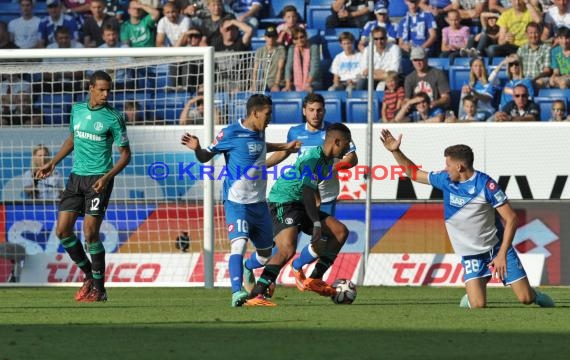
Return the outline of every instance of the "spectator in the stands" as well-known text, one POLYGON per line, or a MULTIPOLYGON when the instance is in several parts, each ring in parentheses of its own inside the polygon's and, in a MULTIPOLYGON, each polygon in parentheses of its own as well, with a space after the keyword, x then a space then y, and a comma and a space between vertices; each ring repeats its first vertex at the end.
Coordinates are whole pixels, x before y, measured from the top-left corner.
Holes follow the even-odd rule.
POLYGON ((66 11, 72 14, 77 16, 81 24, 83 24, 85 18, 90 16, 90 6, 91 0, 63 0, 64 6, 65 4, 66 11))
POLYGON ((406 76, 404 85, 406 96, 406 101, 412 98, 416 93, 421 92, 427 94, 431 99, 430 104, 431 108, 439 108, 443 110, 447 109, 450 104, 450 87, 446 76, 443 71, 428 65, 427 50, 421 47, 414 47, 411 52, 410 58, 415 70, 406 76))
POLYGON ((500 16, 497 22, 500 28, 499 34, 498 45, 493 45, 488 48, 486 52, 491 61, 494 57, 505 56, 516 52, 519 47, 526 44, 528 40, 526 36, 526 26, 532 21, 538 23, 542 23, 542 14, 531 4, 527 5, 523 0, 512 0, 512 8, 504 11, 500 16))
POLYGON ((530 22, 526 28, 526 35, 528 39, 528 43, 522 46, 517 50, 517 54, 522 62, 523 66, 523 76, 532 80, 533 84, 536 88, 542 88, 548 85, 549 78, 552 73, 551 64, 551 59, 550 46, 542 42, 540 38, 541 29, 540 25, 534 22, 530 22))
POLYGON ((555 122, 570 121, 570 116, 568 116, 567 111, 567 107, 566 102, 567 101, 558 99, 559 100, 555 100, 552 104, 551 113, 551 118, 548 120, 555 122))
POLYGON ((63 193, 65 187, 62 175, 56 168, 49 178, 43 179, 36 178, 35 174, 38 169, 42 167, 50 161, 50 152, 46 145, 40 144, 33 147, 32 152, 31 165, 30 169, 25 171, 23 175, 23 179, 24 191, 28 199, 39 200, 56 200, 60 198, 63 193))
POLYGON ((164 5, 163 10, 164 17, 159 20, 157 28, 156 45, 158 47, 163 47, 176 46, 180 37, 190 28, 190 20, 184 14, 180 14, 180 10, 174 2, 169 2, 164 5))
POLYGON ((239 21, 243 22, 252 27, 254 31, 258 28, 259 24, 259 19, 262 14, 262 12, 265 1, 261 0, 228 0, 231 9, 239 21))
POLYGON ((10 40, 14 42, 20 49, 26 49, 35 48, 39 40, 39 35, 38 30, 40 22, 40 18, 34 16, 34 4, 32 0, 19 0, 21 16, 8 22, 8 31, 10 35, 10 40))
POLYGON ((386 75, 386 86, 384 92, 384 97, 382 102, 381 117, 381 122, 394 122, 395 117, 398 111, 401 107, 405 98, 405 92, 404 88, 401 83, 400 75, 395 71, 388 71, 386 75))
POLYGON ((433 14, 422 11, 418 5, 421 0, 405 0, 408 10, 405 16, 399 21, 397 33, 398 43, 404 55, 408 57, 413 47, 421 47, 427 50, 429 55, 434 54, 440 49, 434 50, 432 47, 436 41, 437 37, 436 31, 437 27, 433 14))
POLYGON ((440 57, 450 59, 450 64, 454 64, 455 57, 460 56, 461 54, 461 50, 465 50, 468 44, 470 36, 470 31, 469 27, 460 24, 459 12, 453 8, 447 14, 446 20, 449 25, 442 29, 441 53, 440 57))
MULTIPOLYGON (((496 110, 493 104, 495 91, 493 83, 489 81, 486 68, 484 63, 483 58, 478 57, 472 59, 470 62, 470 72, 468 84, 464 85, 461 90, 461 98, 468 96, 474 97, 477 101, 477 112, 484 113, 486 118, 490 117, 496 110)), ((463 107, 459 107, 459 118, 462 118, 464 114, 463 107)))
POLYGON ((320 75, 320 50, 318 45, 311 43, 308 38, 306 30, 302 28, 295 28, 293 32, 294 45, 290 46, 288 50, 285 68, 285 86, 281 91, 303 91, 312 92, 319 89, 322 85, 320 75))
POLYGON ((331 15, 326 20, 326 28, 350 27, 363 28, 366 23, 371 19, 371 13, 374 8, 374 1, 364 0, 333 0, 331 7, 331 15))
POLYGON ((358 50, 363 51, 368 44, 368 40, 371 33, 373 29, 377 27, 381 27, 385 28, 387 32, 388 42, 396 42, 397 34, 397 29, 392 23, 389 18, 388 13, 387 3, 383 0, 376 2, 374 9, 374 12, 376 19, 372 21, 367 22, 364 27, 362 31, 358 45, 358 50))
POLYGON ((90 5, 90 9, 92 16, 86 18, 83 27, 83 44, 87 47, 100 47, 104 42, 102 35, 103 33, 102 29, 108 24, 114 27, 118 33, 120 26, 115 17, 110 15, 105 12, 105 7, 106 5, 105 0, 91 0, 90 5))
POLYGON ((34 125, 41 124, 40 110, 33 107, 33 103, 32 88, 31 84, 18 74, 5 74, 0 77, 0 121, 2 125, 34 125))
POLYGON ((544 28, 541 37, 542 41, 546 41, 553 40, 552 38, 554 37, 558 29, 562 27, 570 28, 570 2, 567 0, 553 0, 555 6, 551 6, 548 10, 544 12, 544 28))
MULTIPOLYGON (((132 72, 135 71, 128 66, 133 60, 129 57, 122 57, 114 59, 117 65, 123 64, 114 69, 108 69, 104 70, 112 77, 112 84, 116 89, 129 87, 128 81, 132 79, 132 72)), ((104 42, 99 48, 128 48, 129 46, 120 42, 119 39, 119 34, 117 30, 113 25, 108 23, 104 27, 102 31, 104 42)), ((103 62, 111 60, 110 59, 100 58, 103 62)))
POLYGON ((522 84, 518 84, 513 91, 513 100, 509 102, 498 112, 487 121, 505 122, 506 121, 540 121, 540 109, 538 105, 529 99, 529 95, 527 87, 522 84))
POLYGON ((501 99, 500 97, 499 108, 505 106, 508 102, 513 100, 513 92, 516 85, 523 84, 527 88, 530 100, 534 97, 534 91, 531 79, 523 77, 523 64, 517 54, 511 54, 503 59, 495 68, 489 76, 490 82, 497 84, 498 76, 503 67, 506 67, 507 77, 508 79, 502 88, 501 99))
POLYGON ((551 66, 553 70, 549 83, 551 87, 566 89, 570 87, 570 29, 563 27, 558 30, 556 35, 559 46, 555 47, 551 50, 551 66))
POLYGON ((367 88, 368 78, 368 58, 370 49, 374 50, 373 63, 373 74, 375 90, 384 90, 386 75, 388 71, 400 72, 401 56, 401 51, 397 44, 387 42, 387 33, 385 28, 377 27, 372 31, 373 43, 368 45, 364 50, 360 59, 360 65, 359 67, 360 77, 357 82, 356 89, 362 90, 367 88))
MULTIPOLYGON (((196 95, 189 99, 186 103, 180 115, 179 122, 180 125, 202 125, 204 122, 204 95, 203 86, 199 86, 196 95)), ((220 113, 217 107, 214 107, 214 124, 220 124, 221 120, 220 113)))
POLYGON ((146 122, 145 118, 144 109, 137 101, 133 100, 129 100, 124 103, 124 112, 127 118, 127 125, 144 125, 146 122))
POLYGON ((205 16, 200 19, 201 20, 200 31, 203 35, 202 42, 203 47, 213 43, 215 37, 221 37, 219 29, 222 19, 227 18, 236 18, 233 14, 229 13, 224 10, 224 5, 222 0, 207 0, 208 11, 205 16))
POLYGON ((10 35, 8 31, 8 25, 4 22, 0 21, 0 49, 18 49, 18 47, 14 42, 10 40, 10 35))
POLYGON ((137 0, 133 0, 129 2, 128 10, 129 20, 121 23, 120 38, 122 43, 130 46, 131 47, 155 47, 155 36, 156 22, 160 16, 159 10, 146 4, 141 3, 137 0))
POLYGON ((246 23, 237 19, 228 17, 222 20, 219 31, 220 31, 221 37, 215 38, 210 45, 214 47, 215 51, 233 51, 237 52, 248 51, 250 48, 251 40, 253 33, 253 29, 246 23))
POLYGON ((460 115, 458 119, 457 118, 458 122, 473 122, 486 121, 489 116, 487 112, 482 111, 478 111, 478 101, 476 97, 472 95, 468 95, 463 97, 461 101, 461 108, 460 115))
POLYGON ((361 53, 354 50, 355 39, 353 34, 349 32, 342 32, 339 36, 338 40, 342 47, 343 51, 336 55, 331 65, 330 71, 333 75, 333 84, 329 87, 328 91, 345 90, 350 93, 356 86, 360 73, 361 53))
POLYGON ((299 15, 295 6, 291 5, 287 5, 282 9, 283 22, 277 26, 277 31, 278 35, 277 42, 287 47, 293 43, 292 30, 297 27, 305 28, 305 24, 299 23, 299 15))
POLYGON ((417 92, 410 100, 406 101, 398 112, 395 117, 394 122, 410 122, 433 123, 438 123, 444 121, 444 113, 439 107, 431 107, 430 104, 431 100, 429 95, 422 92, 417 92))
POLYGON ((268 91, 277 92, 281 89, 284 73, 286 57, 286 51, 284 47, 278 43, 278 33, 275 27, 269 26, 266 30, 264 35, 265 41, 265 46, 256 49, 252 75, 252 82, 250 88, 252 92, 260 91, 261 92, 268 91))
POLYGON ((500 15, 498 12, 490 11, 492 12, 482 12, 480 16, 481 26, 481 31, 477 34, 470 37, 468 47, 464 52, 461 52, 461 56, 470 56, 472 57, 486 55, 486 50, 489 46, 498 44, 498 41, 500 28, 497 24, 497 21, 500 15))
POLYGON ((40 38, 37 45, 38 48, 43 48, 55 42, 55 32, 56 28, 62 26, 68 28, 73 40, 80 41, 79 35, 81 30, 81 25, 76 16, 64 13, 62 7, 61 0, 47 0, 47 16, 41 19, 39 27, 40 38))
POLYGON ((470 26, 473 25, 480 25, 480 16, 487 6, 488 0, 452 0, 452 7, 458 11, 462 23, 470 26))
MULTIPOLYGON (((64 69, 55 69, 55 71, 43 73, 42 83, 43 91, 48 92, 77 91, 83 91, 86 86, 84 70, 74 69, 75 70, 61 71, 64 69)), ((55 43, 48 45, 47 49, 56 48, 64 49, 77 48, 84 48, 84 45, 72 39, 68 29, 64 27, 60 27, 56 29, 55 39, 55 43)), ((50 63, 61 62, 63 59, 47 58, 42 61, 45 63, 50 63)))

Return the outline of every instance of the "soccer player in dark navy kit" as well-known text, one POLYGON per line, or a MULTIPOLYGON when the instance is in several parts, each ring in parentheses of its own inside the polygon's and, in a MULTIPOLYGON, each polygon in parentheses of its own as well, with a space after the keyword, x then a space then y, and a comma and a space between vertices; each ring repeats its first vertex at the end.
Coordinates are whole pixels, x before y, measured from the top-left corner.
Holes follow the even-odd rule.
POLYGON ((112 107, 108 103, 112 81, 110 76, 103 71, 95 71, 90 79, 88 100, 73 105, 70 120, 70 135, 61 148, 51 161, 38 170, 36 177, 42 179, 51 175, 57 164, 73 151, 74 155, 73 167, 59 206, 56 234, 70 257, 85 274, 85 280, 81 288, 74 296, 77 301, 91 302, 108 300, 104 285, 105 275, 105 250, 99 236, 100 229, 113 187, 114 179, 130 162, 131 154, 126 128, 126 116, 112 107), (84 216, 83 229, 86 245, 90 254, 90 261, 81 243, 74 233, 74 225, 79 215, 84 216), (112 163, 112 150, 113 142, 118 148, 120 156, 116 164, 112 163))
POLYGON ((402 134, 396 139, 388 130, 382 129, 380 139, 386 149, 392 153, 397 163, 407 169, 406 175, 413 180, 424 184, 428 184, 442 191, 444 196, 444 214, 446 229, 455 252, 462 257, 466 295, 461 299, 460 308, 481 308, 487 306, 486 287, 491 275, 500 278, 505 285, 510 285, 519 301, 524 304, 537 304, 542 307, 553 307, 554 303, 549 296, 534 289, 530 286, 526 273, 512 244, 518 221, 506 195, 491 177, 473 168, 474 156, 471 148, 465 145, 454 145, 445 149, 445 170, 437 172, 420 171, 413 162, 403 154, 400 148, 402 134))
MULTIPOLYGON (((226 164, 223 191, 224 207, 231 248, 229 263, 229 270, 232 292, 231 306, 236 307, 242 306, 247 300, 249 289, 253 288, 255 281, 252 270, 264 266, 271 256, 273 245, 273 235, 272 220, 266 201, 267 175, 266 171, 266 152, 281 151, 296 152, 301 145, 296 140, 286 144, 265 143, 265 129, 271 120, 272 102, 270 98, 261 94, 254 94, 248 100, 246 106, 247 117, 221 130, 211 144, 205 149, 201 148, 198 138, 187 133, 182 136, 181 143, 194 151, 199 162, 207 162, 219 153, 224 154, 226 164), (243 257, 248 239, 250 239, 257 250, 244 262, 243 257), (245 274, 245 284, 243 284, 245 274)), ((263 306, 273 306, 271 302, 265 302, 263 306)))

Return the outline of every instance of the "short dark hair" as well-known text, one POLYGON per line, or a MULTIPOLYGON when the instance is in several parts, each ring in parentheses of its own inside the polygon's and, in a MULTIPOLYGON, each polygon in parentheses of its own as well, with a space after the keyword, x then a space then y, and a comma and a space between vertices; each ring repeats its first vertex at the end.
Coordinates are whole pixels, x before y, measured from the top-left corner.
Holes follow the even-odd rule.
POLYGON ((303 100, 303 108, 304 108, 309 104, 317 102, 323 105, 324 108, 325 104, 325 100, 324 97, 320 94, 316 93, 308 93, 303 100))
POLYGON ((258 110, 259 108, 267 106, 271 107, 272 105, 272 100, 270 97, 263 94, 253 94, 248 100, 246 104, 246 112, 248 117, 254 110, 258 110))
POLYGON ((90 85, 93 86, 96 84, 97 80, 103 80, 112 83, 112 79, 110 75, 104 71, 100 70, 96 70, 91 76, 89 80, 90 85))
POLYGON ((471 169, 473 168, 474 156, 472 149, 468 145, 459 144, 458 145, 448 146, 444 151, 444 156, 449 157, 455 160, 462 162, 467 168, 471 169))
POLYGON ((345 139, 350 140, 351 140, 351 132, 349 128, 345 125, 342 123, 333 123, 329 125, 328 125, 326 129, 326 137, 329 137, 329 134, 333 132, 337 132, 341 133, 344 137, 345 139))
POLYGON ((569 38, 570 36, 570 29, 564 26, 563 26, 559 28, 558 29, 556 32, 556 37, 562 37, 569 38))

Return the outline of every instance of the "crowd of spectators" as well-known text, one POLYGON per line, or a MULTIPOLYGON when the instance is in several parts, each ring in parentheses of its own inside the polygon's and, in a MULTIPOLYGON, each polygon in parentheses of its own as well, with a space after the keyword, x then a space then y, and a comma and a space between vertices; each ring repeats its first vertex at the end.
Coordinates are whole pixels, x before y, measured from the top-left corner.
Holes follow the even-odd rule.
MULTIPOLYGON (((304 9, 287 3, 280 12, 280 23, 264 23, 272 2, 264 0, 131 0, 45 0, 45 17, 36 17, 36 7, 43 0, 19 0, 20 16, 0 25, 0 49, 119 47, 213 46, 216 51, 256 51, 253 72, 244 85, 242 79, 232 79, 245 90, 266 91, 293 91, 340 90, 350 92, 368 87, 368 52, 373 51, 374 91, 387 92, 390 103, 381 110, 381 121, 479 121, 540 120, 540 115, 526 116, 525 112, 542 88, 567 89, 570 83, 570 0, 397 0, 404 12, 390 13, 398 7, 386 0, 330 0, 330 11, 323 34, 336 34, 341 50, 325 62, 319 36, 311 36, 304 9), (459 58, 469 58, 470 80, 457 89, 448 80, 448 66, 454 65, 459 58), (446 66, 431 66, 431 59, 449 59, 446 66), (252 38, 264 37, 264 44, 252 47, 252 38), (518 87, 527 100, 524 104, 517 103, 518 87), (519 111, 518 116, 502 116, 514 111, 519 111)), ((2 89, 2 114, 26 111, 29 101, 16 99, 7 84, 2 89)), ((184 121, 199 122, 200 98, 189 98, 184 114, 184 121)), ((69 74, 69 79, 81 85, 81 74, 69 74)), ((183 78, 180 67, 172 66, 169 72, 183 78)), ((21 123, 35 123, 37 119, 23 117, 21 123)), ((183 82, 173 86, 191 86, 183 82)), ((6 0, 0 0, 0 10, 6 0)), ((306 7, 314 2, 306 0, 306 7)))

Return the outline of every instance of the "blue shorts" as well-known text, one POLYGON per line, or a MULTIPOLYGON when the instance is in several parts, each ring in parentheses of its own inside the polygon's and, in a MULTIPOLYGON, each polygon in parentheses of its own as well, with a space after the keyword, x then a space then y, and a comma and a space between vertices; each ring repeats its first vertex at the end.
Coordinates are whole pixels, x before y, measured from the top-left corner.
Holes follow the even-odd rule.
MULTIPOLYGON (((496 256, 502 243, 500 240, 490 251, 481 254, 462 257, 462 263, 464 271, 464 282, 478 278, 483 278, 492 276, 491 270, 489 269, 489 265, 496 256)), ((523 266, 514 248, 511 246, 508 250, 506 255, 507 267, 506 277, 502 281, 504 285, 509 285, 527 276, 523 266)))
POLYGON ((241 238, 247 238, 251 240, 256 249, 267 249, 273 247, 273 225, 272 220, 267 203, 263 202, 250 204, 239 204, 225 199, 224 205, 227 228, 230 241, 241 238))

